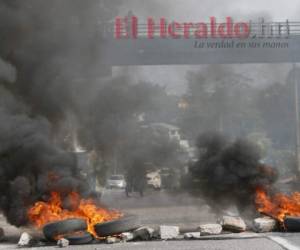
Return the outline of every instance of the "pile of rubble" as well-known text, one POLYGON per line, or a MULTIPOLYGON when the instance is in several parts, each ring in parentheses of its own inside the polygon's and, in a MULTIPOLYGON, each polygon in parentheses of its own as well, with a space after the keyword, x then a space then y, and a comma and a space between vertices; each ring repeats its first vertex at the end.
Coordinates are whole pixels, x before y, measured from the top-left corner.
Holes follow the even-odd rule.
MULTIPOLYGON (((255 219, 251 225, 246 225, 243 219, 239 217, 223 216, 216 224, 203 224, 196 228, 190 231, 176 226, 162 225, 155 228, 147 227, 143 227, 127 232, 120 233, 118 236, 109 236, 104 239, 94 239, 91 243, 95 244, 100 243, 112 244, 124 242, 139 241, 162 240, 198 240, 216 237, 226 237, 226 236, 239 234, 247 232, 252 232, 253 237, 253 232, 260 233, 270 232, 276 230, 278 226, 277 221, 269 217, 263 217, 255 219)), ((18 244, 21 247, 30 247, 43 244, 43 241, 37 241, 27 233, 23 233, 18 244)), ((72 244, 67 238, 61 238, 56 243, 58 247, 66 247, 72 244)))

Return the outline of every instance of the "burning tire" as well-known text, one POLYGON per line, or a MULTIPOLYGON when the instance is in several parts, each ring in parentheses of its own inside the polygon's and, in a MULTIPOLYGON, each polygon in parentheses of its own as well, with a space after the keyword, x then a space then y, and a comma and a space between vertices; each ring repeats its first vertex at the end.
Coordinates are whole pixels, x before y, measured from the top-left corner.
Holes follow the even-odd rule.
POLYGON ((85 231, 87 229, 87 225, 85 220, 79 219, 69 219, 61 221, 60 221, 47 224, 43 227, 43 232, 46 239, 50 241, 55 241, 57 236, 63 235, 67 235, 73 233, 81 231, 85 231))
POLYGON ((288 232, 300 232, 300 217, 291 217, 289 216, 285 218, 284 223, 285 227, 288 232))
POLYGON ((86 232, 82 232, 81 234, 77 235, 76 234, 74 235, 69 236, 65 237, 70 243, 70 245, 79 245, 86 244, 90 243, 93 239, 93 237, 90 233, 86 232))
POLYGON ((126 232, 134 230, 140 227, 140 221, 138 217, 132 215, 128 215, 116 220, 103 223, 96 224, 95 226, 95 230, 99 237, 105 237, 119 234, 123 232, 126 232))

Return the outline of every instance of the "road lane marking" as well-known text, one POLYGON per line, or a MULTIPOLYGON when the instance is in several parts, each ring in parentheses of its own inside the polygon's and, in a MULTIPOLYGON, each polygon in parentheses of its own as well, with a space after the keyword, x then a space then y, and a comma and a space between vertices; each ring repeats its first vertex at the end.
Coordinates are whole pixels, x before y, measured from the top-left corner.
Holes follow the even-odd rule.
POLYGON ((292 244, 285 239, 281 237, 275 236, 269 236, 266 238, 268 238, 273 241, 275 242, 282 247, 287 250, 300 250, 300 247, 297 246, 292 244))

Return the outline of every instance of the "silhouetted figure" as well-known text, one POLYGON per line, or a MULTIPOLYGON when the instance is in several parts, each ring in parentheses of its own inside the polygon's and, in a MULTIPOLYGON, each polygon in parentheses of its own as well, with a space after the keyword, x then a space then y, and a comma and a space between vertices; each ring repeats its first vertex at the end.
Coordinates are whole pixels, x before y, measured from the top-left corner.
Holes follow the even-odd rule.
POLYGON ((132 166, 127 172, 126 177, 126 189, 125 189, 127 197, 129 197, 129 194, 132 192, 138 192, 142 198, 144 196, 144 192, 146 185, 146 169, 144 165, 144 164, 139 161, 135 161, 132 166))

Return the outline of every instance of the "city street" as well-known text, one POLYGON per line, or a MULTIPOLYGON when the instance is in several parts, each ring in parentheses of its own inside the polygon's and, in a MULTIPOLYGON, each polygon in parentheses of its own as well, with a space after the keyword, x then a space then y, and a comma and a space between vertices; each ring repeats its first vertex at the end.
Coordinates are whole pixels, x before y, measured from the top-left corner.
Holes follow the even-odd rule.
MULTIPOLYGON (((184 194, 176 195, 168 193, 165 191, 155 191, 147 192, 144 198, 139 197, 138 194, 133 194, 132 197, 127 198, 123 190, 103 190, 102 202, 109 207, 113 207, 121 210, 126 213, 135 214, 139 215, 142 220, 142 224, 156 227, 159 225, 177 225, 183 228, 192 229, 203 223, 215 223, 216 217, 209 212, 209 208, 204 201, 184 194)), ((243 249, 248 250, 258 250, 262 249, 269 250, 279 250, 284 249, 293 250, 300 249, 300 234, 282 233, 254 234, 254 233, 233 234, 211 237, 205 237, 201 240, 152 241, 148 242, 117 243, 112 245, 102 244, 95 244, 80 246, 69 246, 69 249, 89 249, 94 250, 99 249, 120 249, 124 250, 135 249, 144 249, 148 250, 157 249, 172 250, 193 249, 221 250, 226 249, 235 250, 243 249)), ((25 228, 19 229, 6 225, 2 217, 0 226, 4 228, 9 241, 0 243, 0 250, 17 249, 16 243, 21 232, 25 231, 38 234, 25 228)), ((58 248, 55 246, 51 247, 46 247, 30 248, 43 250, 58 248)))
POLYGON ((95 0, 91 1, 75 0, 0 0, 0 143, 0 250, 30 249, 45 250, 62 248, 81 250, 300 250, 300 0, 273 1, 271 5, 269 0, 203 0, 95 0))

